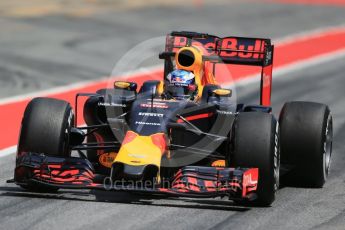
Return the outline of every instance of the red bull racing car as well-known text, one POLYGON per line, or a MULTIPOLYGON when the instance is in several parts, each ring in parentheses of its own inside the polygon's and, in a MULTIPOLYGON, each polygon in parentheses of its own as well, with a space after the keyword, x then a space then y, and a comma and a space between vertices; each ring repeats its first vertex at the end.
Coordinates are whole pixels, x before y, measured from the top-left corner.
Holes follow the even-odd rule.
POLYGON ((208 34, 182 31, 167 34, 165 51, 158 56, 164 60, 164 75, 161 80, 151 80, 144 82, 138 91, 136 82, 116 81, 113 88, 101 89, 94 93, 80 93, 76 95, 76 107, 79 97, 86 97, 83 113, 86 126, 78 127, 73 109, 68 102, 49 98, 35 98, 28 104, 23 117, 17 154, 13 182, 28 190, 37 191, 54 191, 65 188, 82 189, 99 189, 117 191, 134 191, 185 197, 226 197, 242 204, 268 206, 273 202, 281 179, 306 187, 323 187, 329 171, 332 148, 332 118, 328 106, 312 102, 289 102, 285 104, 278 119, 272 114, 271 103, 272 72, 274 47, 269 39, 234 37, 226 37, 222 38, 208 34), (232 98, 232 90, 224 88, 217 83, 217 69, 218 65, 249 65, 261 67, 260 105, 248 105, 236 103, 232 98))

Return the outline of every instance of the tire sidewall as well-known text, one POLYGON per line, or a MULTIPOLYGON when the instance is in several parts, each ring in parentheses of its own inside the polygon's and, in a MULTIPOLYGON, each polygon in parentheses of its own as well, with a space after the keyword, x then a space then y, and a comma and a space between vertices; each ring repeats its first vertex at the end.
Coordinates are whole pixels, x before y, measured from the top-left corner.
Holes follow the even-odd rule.
POLYGON ((259 178, 257 192, 258 197, 257 200, 251 203, 252 205, 265 206, 269 206, 274 201, 276 192, 279 188, 280 180, 280 155, 279 132, 279 125, 273 115, 260 112, 248 112, 239 114, 235 122, 234 129, 233 153, 230 156, 230 160, 229 165, 232 167, 255 167, 259 168, 259 178))

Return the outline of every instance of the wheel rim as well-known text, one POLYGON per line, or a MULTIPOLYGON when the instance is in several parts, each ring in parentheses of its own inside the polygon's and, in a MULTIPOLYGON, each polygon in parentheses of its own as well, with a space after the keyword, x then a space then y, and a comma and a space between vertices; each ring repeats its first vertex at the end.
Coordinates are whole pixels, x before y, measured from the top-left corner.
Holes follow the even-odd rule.
POLYGON ((323 166, 324 170, 324 174, 325 178, 326 178, 329 172, 330 165, 331 161, 332 145, 333 137, 333 124, 331 115, 329 115, 327 121, 327 123, 325 133, 324 149, 323 154, 323 162, 324 162, 323 166))

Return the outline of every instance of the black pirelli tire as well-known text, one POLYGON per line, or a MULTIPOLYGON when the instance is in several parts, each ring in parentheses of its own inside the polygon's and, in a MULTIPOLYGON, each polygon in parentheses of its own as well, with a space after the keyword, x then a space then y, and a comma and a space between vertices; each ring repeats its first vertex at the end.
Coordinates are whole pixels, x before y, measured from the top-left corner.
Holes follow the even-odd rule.
POLYGON ((36 98, 29 102, 26 108, 22 122, 18 147, 18 153, 25 152, 43 153, 49 156, 64 157, 70 156, 69 141, 70 133, 74 120, 74 114, 72 108, 68 102, 50 98, 36 98))
MULTIPOLYGON (((64 101, 48 98, 34 98, 27 106, 22 121, 17 155, 19 156, 23 153, 27 152, 42 153, 49 156, 60 157, 66 157, 70 156, 69 141, 69 134, 74 121, 74 116, 73 111, 69 103, 64 101)), ((25 189, 36 192, 56 192, 58 188, 51 186, 38 184, 30 181, 28 185, 20 185, 25 189)))
POLYGON ((291 173, 284 177, 284 181, 289 185, 305 187, 313 187, 318 188, 323 187, 328 175, 330 166, 332 152, 333 130, 333 122, 329 107, 323 104, 311 102, 288 102, 283 107, 280 116, 281 131, 280 135, 281 139, 281 149, 282 163, 289 165, 294 167, 291 173))
POLYGON ((237 118, 234 125, 234 132, 233 149, 229 161, 230 166, 234 167, 259 168, 259 177, 256 200, 253 201, 237 202, 243 205, 262 206, 270 206, 275 199, 275 194, 279 187, 280 152, 279 151, 279 125, 275 118, 270 114, 259 112, 248 112, 244 113, 240 113, 237 118))

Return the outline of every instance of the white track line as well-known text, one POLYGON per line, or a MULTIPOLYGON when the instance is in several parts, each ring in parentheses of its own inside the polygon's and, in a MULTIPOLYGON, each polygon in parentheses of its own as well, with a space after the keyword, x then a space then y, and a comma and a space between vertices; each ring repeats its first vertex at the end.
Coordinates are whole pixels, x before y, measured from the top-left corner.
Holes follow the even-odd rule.
MULTIPOLYGON (((340 50, 329 53, 316 56, 305 60, 279 67, 274 70, 274 78, 277 78, 292 72, 298 71, 307 68, 327 62, 342 58, 345 58, 345 49, 340 50)), ((254 83, 258 81, 259 81, 259 77, 253 77, 258 75, 254 75, 239 81, 234 84, 238 85, 243 86, 254 83)), ((1 150, 0 151, 0 158, 2 158, 12 154, 16 152, 16 150, 17 146, 13 146, 5 149, 1 150)))
MULTIPOLYGON (((40 97, 42 96, 63 93, 69 91, 75 90, 93 85, 107 80, 117 78, 113 76, 111 77, 102 77, 96 80, 83 81, 75 83, 57 87, 52 88, 45 90, 38 91, 34 92, 0 99, 0 105, 3 105, 22 101, 26 100, 29 98, 40 97)), ((161 69, 163 68, 159 66, 151 66, 153 67, 141 68, 137 70, 120 74, 120 76, 128 76, 144 74, 148 72, 153 72, 161 69)))
MULTIPOLYGON (((343 58, 345 58, 345 48, 343 49, 337 50, 329 53, 317 55, 303 60, 302 61, 298 61, 278 67, 273 67, 273 79, 275 79, 285 75, 289 73, 298 71, 307 68, 327 62, 343 58)), ((244 79, 236 82, 235 83, 236 86, 244 86, 249 84, 256 83, 261 80, 260 79, 260 75, 254 74, 256 75, 251 75, 244 79)), ((230 84, 226 86, 230 86, 233 84, 230 84)))
POLYGON ((7 148, 0 151, 0 158, 4 158, 5 157, 11 155, 15 153, 17 149, 17 145, 13 146, 7 148))
POLYGON ((345 30, 345 24, 339 24, 341 25, 332 26, 328 26, 311 30, 300 32, 293 34, 285 36, 286 37, 274 38, 272 39, 273 43, 277 44, 278 46, 287 44, 292 42, 296 42, 317 37, 322 36, 329 33, 340 32, 345 30))
POLYGON ((3 105, 22 101, 26 100, 29 98, 39 97, 43 95, 56 94, 61 93, 72 90, 85 87, 90 86, 98 82, 102 81, 106 79, 104 76, 96 81, 84 81, 80 82, 52 88, 45 90, 38 91, 30 93, 18 95, 16 96, 0 99, 0 105, 3 105))
POLYGON ((325 54, 318 55, 301 61, 276 68, 277 69, 273 71, 274 75, 272 75, 278 77, 286 74, 289 73, 300 70, 327 62, 328 62, 343 58, 345 57, 345 48, 343 49, 338 50, 325 54))

